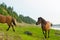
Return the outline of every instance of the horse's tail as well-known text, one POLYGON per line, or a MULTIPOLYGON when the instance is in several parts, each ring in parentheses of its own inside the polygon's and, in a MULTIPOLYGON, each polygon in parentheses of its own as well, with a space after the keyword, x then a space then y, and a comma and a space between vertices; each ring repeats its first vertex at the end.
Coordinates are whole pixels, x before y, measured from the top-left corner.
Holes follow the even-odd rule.
POLYGON ((52 22, 51 24, 51 28, 53 26, 52 22))
POLYGON ((12 23, 16 26, 15 20, 16 19, 12 18, 12 23))

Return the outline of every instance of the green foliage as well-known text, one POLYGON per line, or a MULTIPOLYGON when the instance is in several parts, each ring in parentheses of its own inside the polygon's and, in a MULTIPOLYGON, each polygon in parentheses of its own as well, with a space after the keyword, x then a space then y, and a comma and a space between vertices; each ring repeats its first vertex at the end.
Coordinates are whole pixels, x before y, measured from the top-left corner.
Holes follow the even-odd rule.
POLYGON ((24 22, 29 23, 31 24, 37 22, 28 16, 25 17, 24 18, 24 22))
POLYGON ((0 5, 0 14, 4 15, 8 15, 6 10, 4 9, 6 8, 0 5))
POLYGON ((24 17, 23 15, 19 15, 19 20, 20 18, 23 22, 31 24, 35 24, 37 22, 28 16, 26 16, 24 17))
POLYGON ((29 17, 30 16, 24 17, 23 15, 19 15, 18 17, 17 13, 12 9, 14 8, 9 6, 8 8, 7 5, 5 3, 1 3, 3 4, 0 4, 0 14, 5 15, 9 15, 15 18, 18 22, 22 22, 29 23, 31 24, 36 22, 36 21, 29 17))

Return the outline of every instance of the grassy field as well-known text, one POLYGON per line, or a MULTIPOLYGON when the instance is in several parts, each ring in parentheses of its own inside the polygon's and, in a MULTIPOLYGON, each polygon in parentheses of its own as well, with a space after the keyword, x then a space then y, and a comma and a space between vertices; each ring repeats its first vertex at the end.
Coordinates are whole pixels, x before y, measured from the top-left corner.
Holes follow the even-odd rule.
POLYGON ((45 39, 42 33, 42 31, 40 27, 32 25, 28 25, 16 26, 15 29, 17 31, 13 32, 11 27, 8 32, 7 30, 6 32, 6 29, 9 27, 5 24, 0 24, 0 40, 4 39, 5 40, 60 40, 60 31, 56 30, 52 30, 51 28, 50 33, 50 38, 45 39), (32 36, 25 34, 24 33, 25 31, 29 31, 32 32, 32 36))

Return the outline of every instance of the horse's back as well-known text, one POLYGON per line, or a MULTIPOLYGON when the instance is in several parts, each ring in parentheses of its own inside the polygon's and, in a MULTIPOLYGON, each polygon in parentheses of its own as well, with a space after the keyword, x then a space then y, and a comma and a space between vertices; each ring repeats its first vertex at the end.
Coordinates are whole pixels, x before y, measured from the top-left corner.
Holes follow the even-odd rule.
POLYGON ((6 21, 6 17, 0 14, 0 23, 5 23, 6 21))
POLYGON ((9 23, 10 24, 12 20, 12 17, 10 16, 5 16, 0 14, 0 23, 9 23))

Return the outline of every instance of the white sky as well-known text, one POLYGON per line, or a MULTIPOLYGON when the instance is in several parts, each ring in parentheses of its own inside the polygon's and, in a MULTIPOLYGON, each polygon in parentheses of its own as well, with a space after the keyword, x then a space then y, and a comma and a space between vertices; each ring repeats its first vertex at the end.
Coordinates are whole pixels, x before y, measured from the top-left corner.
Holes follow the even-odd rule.
POLYGON ((51 22, 55 24, 60 24, 60 0, 0 0, 0 4, 1 3, 3 2, 9 6, 13 6, 14 10, 19 14, 17 15, 21 14, 25 16, 29 16, 34 19, 37 20, 38 17, 42 17, 46 20, 51 22))

